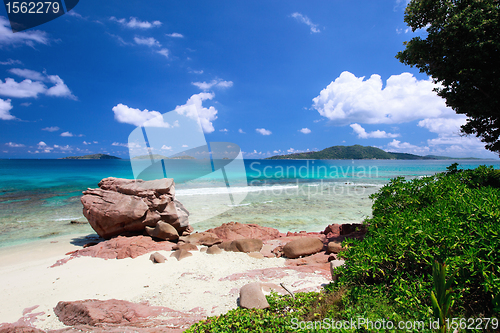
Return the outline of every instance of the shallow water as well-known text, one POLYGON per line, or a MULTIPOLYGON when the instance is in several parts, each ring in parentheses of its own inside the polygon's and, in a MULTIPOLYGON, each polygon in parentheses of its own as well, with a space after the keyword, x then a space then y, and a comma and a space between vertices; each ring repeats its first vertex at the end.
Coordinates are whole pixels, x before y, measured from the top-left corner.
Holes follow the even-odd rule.
MULTIPOLYGON (((442 172, 455 161, 391 161, 369 160, 342 161, 244 160, 246 174, 238 170, 226 169, 232 193, 231 202, 227 198, 227 189, 223 180, 210 176, 190 180, 189 172, 185 161, 179 161, 177 174, 181 175, 184 169, 186 182, 176 182, 177 198, 191 211, 190 222, 198 232, 231 221, 257 224, 276 228, 283 232, 290 231, 321 231, 330 223, 360 222, 371 214, 371 201, 368 197, 392 178, 399 176, 411 178, 442 172)), ((133 179, 131 164, 129 160, 0 160, 0 247, 59 235, 94 232, 88 224, 72 224, 71 221, 85 221, 80 200, 82 191, 90 187, 95 188, 100 180, 109 176, 133 179)), ((472 168, 484 164, 500 168, 500 161, 461 161, 456 161, 464 168, 472 168)))

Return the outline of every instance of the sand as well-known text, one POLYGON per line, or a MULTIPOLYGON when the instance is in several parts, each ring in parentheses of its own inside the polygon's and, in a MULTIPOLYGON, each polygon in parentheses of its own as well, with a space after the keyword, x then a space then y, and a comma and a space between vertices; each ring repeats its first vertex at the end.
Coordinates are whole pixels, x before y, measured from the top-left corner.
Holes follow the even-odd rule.
POLYGON ((99 258, 85 257, 75 258, 60 266, 50 267, 61 259, 68 258, 65 253, 82 247, 85 237, 68 236, 0 249, 0 323, 11 323, 30 315, 22 312, 27 308, 38 307, 27 310, 38 314, 33 322, 34 326, 41 329, 56 329, 65 327, 57 318, 53 310, 59 301, 70 301, 90 299, 117 299, 135 302, 147 302, 151 305, 164 306, 177 311, 190 311, 206 316, 218 315, 237 307, 237 300, 240 288, 249 282, 260 281, 286 284, 292 291, 303 290, 320 290, 323 284, 330 282, 323 275, 312 273, 299 273, 293 270, 286 270, 286 274, 268 274, 269 268, 286 266, 283 258, 269 258, 259 259, 253 258, 244 253, 225 252, 214 255, 194 251, 192 256, 179 261, 170 256, 171 252, 158 251, 169 259, 163 264, 153 264, 149 259, 150 253, 136 258, 103 260, 99 258), (259 269, 263 270, 248 274, 246 272, 259 269))

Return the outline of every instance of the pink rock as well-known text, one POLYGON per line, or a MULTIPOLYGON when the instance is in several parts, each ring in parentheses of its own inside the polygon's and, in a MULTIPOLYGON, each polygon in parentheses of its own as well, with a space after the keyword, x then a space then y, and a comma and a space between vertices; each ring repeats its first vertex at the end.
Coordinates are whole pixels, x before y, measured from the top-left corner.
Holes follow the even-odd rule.
POLYGON ((61 322, 70 326, 80 324, 94 326, 101 323, 116 324, 126 324, 139 321, 149 317, 154 317, 159 315, 166 311, 166 308, 134 303, 126 301, 113 299, 109 300, 99 300, 91 299, 88 300, 68 302, 60 301, 54 309, 55 313, 61 322))
POLYGON ((292 241, 288 243, 283 247, 283 251, 286 257, 292 259, 300 257, 317 253, 321 251, 323 247, 323 242, 319 238, 307 237, 308 238, 303 238, 292 241))
POLYGON ((179 241, 191 244, 198 245, 213 246, 211 245, 223 243, 221 242, 223 241, 214 234, 215 233, 205 232, 197 232, 190 235, 186 236, 179 237, 179 241))
POLYGON ((263 227, 256 224, 244 224, 236 222, 229 222, 215 228, 207 230, 207 231, 215 234, 221 239, 225 241, 231 241, 237 239, 251 238, 256 239, 265 240, 278 238, 284 235, 277 230, 273 228, 267 227, 263 227))
POLYGON ((97 233, 102 237, 108 239, 118 235, 122 235, 132 232, 139 233, 143 231, 146 226, 155 227, 158 221, 163 221, 173 226, 180 236, 191 229, 188 222, 188 213, 182 204, 175 199, 175 187, 173 179, 166 178, 150 181, 122 179, 110 177, 102 180, 99 184, 100 188, 84 191, 81 200, 84 207, 83 214, 97 233))
POLYGON ((134 258, 144 254, 160 250, 170 251, 175 244, 170 242, 162 241, 164 242, 157 242, 149 237, 143 236, 135 236, 131 237, 120 236, 106 241, 101 242, 96 245, 75 251, 71 255, 72 257, 87 256, 109 259, 121 259, 129 257, 134 258))

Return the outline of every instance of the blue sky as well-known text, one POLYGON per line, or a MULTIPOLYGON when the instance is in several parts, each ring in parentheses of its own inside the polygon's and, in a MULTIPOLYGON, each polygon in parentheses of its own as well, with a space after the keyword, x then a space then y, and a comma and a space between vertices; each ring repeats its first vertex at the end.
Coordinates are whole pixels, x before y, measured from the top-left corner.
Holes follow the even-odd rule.
POLYGON ((22 32, 12 33, 4 6, 0 11, 0 158, 56 158, 102 152, 128 159, 127 137, 141 122, 184 105, 195 105, 202 120, 207 142, 227 141, 239 144, 246 158, 260 158, 284 153, 323 149, 335 145, 371 145, 390 151, 463 157, 497 158, 475 137, 459 137, 458 128, 466 119, 454 113, 432 90, 434 86, 431 80, 416 69, 405 66, 395 59, 396 53, 404 48, 403 42, 424 31, 413 32, 403 23, 405 0, 253 1, 104 1, 82 0, 72 11, 52 21, 22 32))

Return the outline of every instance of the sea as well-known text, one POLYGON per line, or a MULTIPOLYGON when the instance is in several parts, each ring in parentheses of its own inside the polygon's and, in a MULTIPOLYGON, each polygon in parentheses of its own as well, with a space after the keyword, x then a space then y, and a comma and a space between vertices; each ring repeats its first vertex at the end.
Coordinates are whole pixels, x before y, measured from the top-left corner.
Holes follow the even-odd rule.
POLYGON ((235 167, 231 167, 232 161, 210 164, 211 170, 205 172, 195 161, 177 160, 163 166, 163 173, 150 175, 141 171, 137 163, 148 163, 128 160, 7 159, 0 160, 0 247, 8 246, 71 234, 96 234, 83 216, 81 200, 82 192, 89 188, 97 188, 100 180, 109 177, 125 178, 129 179, 174 177, 176 198, 190 211, 190 223, 196 231, 202 231, 229 222, 253 223, 278 229, 282 232, 293 231, 322 231, 327 225, 335 223, 358 223, 371 216, 372 199, 369 197, 395 177, 415 178, 442 172, 453 163, 458 163, 460 169, 468 169, 483 165, 491 165, 496 169, 500 169, 500 160, 263 160, 241 159, 235 167))

